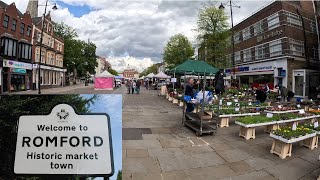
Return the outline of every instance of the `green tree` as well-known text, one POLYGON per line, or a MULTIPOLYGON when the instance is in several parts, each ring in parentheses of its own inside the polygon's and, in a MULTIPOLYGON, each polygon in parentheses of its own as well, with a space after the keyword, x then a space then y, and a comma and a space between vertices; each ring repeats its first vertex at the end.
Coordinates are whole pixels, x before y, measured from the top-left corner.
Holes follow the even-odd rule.
POLYGON ((122 171, 121 169, 118 173, 117 178, 117 180, 122 180, 122 171))
POLYGON ((200 42, 201 46, 205 47, 206 55, 204 60, 205 60, 210 64, 217 68, 223 68, 228 67, 230 63, 226 57, 226 53, 230 45, 229 39, 230 35, 229 30, 229 26, 227 21, 228 17, 223 10, 221 10, 212 5, 208 5, 201 9, 199 13, 197 23, 198 39, 200 42))
POLYGON ((157 74, 158 70, 158 68, 163 64, 161 63, 157 63, 159 64, 154 64, 146 69, 141 73, 140 74, 139 76, 142 77, 142 76, 146 76, 151 73, 157 74))
POLYGON ((45 95, 41 96, 0 96, 0 163, 0 179, 16 179, 16 175, 13 169, 14 164, 15 150, 17 135, 17 123, 20 116, 25 115, 45 114, 49 114, 54 106, 59 103, 68 103, 72 105, 76 108, 78 112, 84 113, 89 112, 90 105, 93 103, 96 98, 96 95, 89 99, 84 98, 79 95, 45 95))
POLYGON ((173 36, 172 36, 164 48, 163 58, 167 68, 171 69, 181 64, 187 60, 192 58, 194 55, 194 49, 191 44, 187 37, 181 34, 177 34, 173 36))
POLYGON ((117 71, 113 69, 109 69, 108 72, 115 76, 118 76, 118 72, 117 71))
POLYGON ((78 39, 77 40, 78 36, 75 30, 71 27, 63 23, 56 23, 55 26, 55 34, 60 38, 64 39, 64 67, 66 67, 69 75, 73 73, 73 83, 75 84, 78 77, 84 77, 87 73, 91 74, 95 74, 95 69, 97 65, 96 46, 93 42, 86 42, 78 39))

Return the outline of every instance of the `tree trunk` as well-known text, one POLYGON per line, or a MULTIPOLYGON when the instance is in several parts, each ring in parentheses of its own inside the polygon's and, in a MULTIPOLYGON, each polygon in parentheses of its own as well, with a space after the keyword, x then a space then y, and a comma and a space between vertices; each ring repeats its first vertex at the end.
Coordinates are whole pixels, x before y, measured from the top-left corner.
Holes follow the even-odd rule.
POLYGON ((73 76, 74 74, 73 79, 73 84, 76 85, 77 84, 76 79, 77 81, 77 69, 75 67, 74 69, 73 76))

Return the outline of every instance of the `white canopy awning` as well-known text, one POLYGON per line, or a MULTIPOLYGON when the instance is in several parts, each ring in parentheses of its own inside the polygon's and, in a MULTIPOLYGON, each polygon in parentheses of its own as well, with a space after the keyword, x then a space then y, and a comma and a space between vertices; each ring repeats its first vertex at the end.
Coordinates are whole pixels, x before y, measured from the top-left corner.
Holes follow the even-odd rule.
POLYGON ((151 73, 147 75, 146 78, 154 78, 155 74, 153 73, 151 73))
POLYGON ((162 79, 172 78, 171 77, 162 72, 159 73, 153 77, 159 78, 162 79))
POLYGON ((107 71, 102 72, 99 76, 96 77, 114 77, 114 75, 113 75, 106 70, 107 71))

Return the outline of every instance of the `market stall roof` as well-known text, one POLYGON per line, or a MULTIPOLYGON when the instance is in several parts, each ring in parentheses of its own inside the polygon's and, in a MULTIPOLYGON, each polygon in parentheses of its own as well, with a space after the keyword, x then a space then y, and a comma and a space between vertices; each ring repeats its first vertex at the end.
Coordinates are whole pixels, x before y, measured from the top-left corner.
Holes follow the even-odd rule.
POLYGON ((124 77, 120 76, 115 76, 115 79, 124 79, 124 77))
POLYGON ((138 79, 145 79, 145 76, 143 76, 138 79))
POLYGON ((116 77, 110 73, 106 70, 107 71, 102 72, 98 77, 116 77))
POLYGON ((167 75, 161 71, 162 72, 160 72, 156 75, 154 77, 162 79, 170 78, 171 77, 167 75))
POLYGON ((153 73, 151 73, 147 75, 146 78, 154 78, 155 74, 153 73))
POLYGON ((199 60, 187 60, 187 61, 169 71, 171 73, 182 74, 186 73, 187 74, 203 74, 212 75, 216 74, 219 70, 208 64, 207 62, 199 60))

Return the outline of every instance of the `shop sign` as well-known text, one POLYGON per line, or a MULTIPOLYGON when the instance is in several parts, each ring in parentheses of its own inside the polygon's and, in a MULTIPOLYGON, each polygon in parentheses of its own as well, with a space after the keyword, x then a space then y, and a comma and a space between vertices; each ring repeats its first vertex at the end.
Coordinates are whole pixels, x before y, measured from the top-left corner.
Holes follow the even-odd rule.
POLYGON ((27 72, 27 70, 26 69, 16 68, 10 68, 10 72, 15 73, 26 74, 27 72))
POLYGON ((272 70, 273 66, 252 66, 254 67, 248 66, 240 66, 242 67, 237 67, 233 69, 231 68, 225 70, 225 73, 240 72, 258 71, 268 70, 272 70))
POLYGON ((3 67, 15 68, 19 68, 24 69, 32 70, 32 64, 20 62, 9 60, 3 60, 3 67))
POLYGON ((256 71, 267 70, 272 70, 272 66, 264 66, 260 67, 254 67, 253 66, 252 71, 256 71))
POLYGON ((66 104, 60 104, 55 106, 49 115, 35 115, 21 116, 19 120, 14 169, 15 174, 30 175, 46 174, 55 175, 64 175, 68 174, 77 175, 104 176, 112 176, 114 172, 113 161, 111 136, 110 121, 108 114, 77 114, 71 106, 66 104))
POLYGON ((258 36, 257 38, 257 42, 262 42, 260 41, 266 40, 273 37, 282 35, 283 34, 283 30, 277 30, 270 33, 270 34, 258 36))

